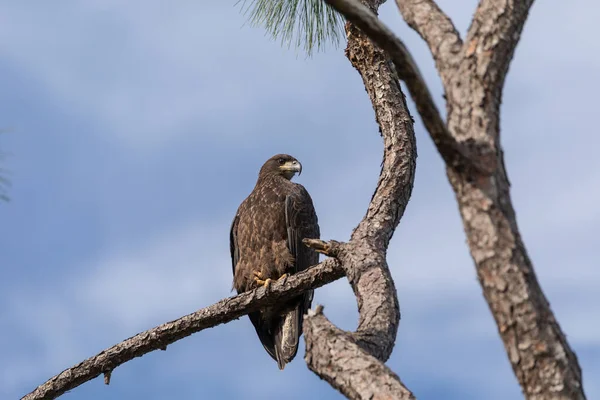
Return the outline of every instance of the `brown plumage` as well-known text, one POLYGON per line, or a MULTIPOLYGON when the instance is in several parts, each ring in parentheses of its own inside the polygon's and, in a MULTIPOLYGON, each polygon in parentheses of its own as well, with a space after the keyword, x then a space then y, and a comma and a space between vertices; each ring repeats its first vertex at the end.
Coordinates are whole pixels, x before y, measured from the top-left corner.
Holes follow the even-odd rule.
MULTIPOLYGON (((230 244, 234 278, 233 285, 238 293, 254 289, 260 285, 269 284, 269 280, 277 280, 286 274, 293 274, 318 263, 318 253, 302 244, 302 238, 320 238, 318 222, 311 197, 302 185, 291 182, 291 178, 297 173, 301 173, 301 165, 294 157, 284 154, 278 154, 267 160, 261 169, 256 185, 251 193, 239 206, 231 227, 230 244)), ((313 290, 291 300, 248 315, 264 347, 271 357, 276 360, 280 370, 295 357, 302 328, 303 316, 311 306, 313 290)))

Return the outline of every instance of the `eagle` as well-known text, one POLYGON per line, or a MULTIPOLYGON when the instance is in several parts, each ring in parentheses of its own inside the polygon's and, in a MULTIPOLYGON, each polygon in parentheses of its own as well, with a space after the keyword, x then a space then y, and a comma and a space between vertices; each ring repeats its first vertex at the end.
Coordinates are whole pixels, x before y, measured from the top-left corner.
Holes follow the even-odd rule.
MULTIPOLYGON (((319 257, 318 253, 301 243, 304 238, 320 238, 318 219, 310 195, 302 185, 290 181, 296 173, 301 174, 302 166, 298 160, 288 154, 277 154, 266 161, 260 170, 256 184, 249 196, 240 204, 232 223, 230 233, 230 245, 233 274, 233 287, 238 294, 266 285, 317 264, 319 257)), ((277 363, 280 370, 295 357, 302 332, 303 317, 311 305, 313 294, 312 289, 291 300, 273 305, 249 314, 249 318, 252 323, 265 350, 277 363)))

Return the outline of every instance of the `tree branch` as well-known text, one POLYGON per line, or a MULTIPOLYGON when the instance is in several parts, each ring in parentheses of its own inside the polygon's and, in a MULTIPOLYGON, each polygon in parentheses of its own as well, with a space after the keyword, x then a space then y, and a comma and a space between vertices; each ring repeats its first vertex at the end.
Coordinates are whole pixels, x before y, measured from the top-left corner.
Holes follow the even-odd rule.
POLYGON ((575 354, 569 345, 554 315, 538 281, 518 228, 501 151, 499 149, 499 162, 501 166, 495 174, 488 178, 474 177, 448 169, 448 177, 456 195, 471 254, 476 266, 478 277, 486 300, 495 320, 513 370, 527 399, 531 400, 572 399, 585 399, 582 383, 582 373, 575 354))
POLYGON ((500 95, 508 69, 530 9, 533 4, 534 0, 481 0, 478 6, 468 32, 464 48, 464 58, 461 70, 472 69, 487 89, 495 91, 500 95))
POLYGON ((454 72, 461 58, 460 53, 463 44, 459 34, 451 20, 439 7, 434 0, 396 0, 396 3, 404 19, 410 27, 414 29, 424 40, 428 45, 443 81, 447 80, 450 74, 454 72))
POLYGON ((21 400, 46 400, 53 399, 82 384, 105 373, 105 382, 110 380, 110 374, 119 365, 155 350, 164 349, 169 345, 192 334, 233 320, 271 304, 292 298, 307 290, 316 288, 341 278, 345 273, 339 262, 333 259, 329 259, 301 273, 290 275, 286 279, 272 283, 268 290, 264 287, 228 298, 171 322, 166 323, 138 334, 93 356, 53 377, 30 393, 24 396, 21 400))
POLYGON ((446 170, 457 199, 470 250, 485 297, 495 320, 513 370, 526 397, 531 400, 554 399, 585 399, 582 383, 582 374, 578 361, 553 313, 540 285, 520 234, 510 194, 510 185, 500 142, 500 109, 502 92, 508 68, 533 1, 502 0, 498 1, 481 0, 463 47, 464 59, 446 87, 448 106, 448 128, 458 142, 470 143, 482 151, 473 153, 482 163, 488 160, 494 167, 494 173, 486 176, 450 168, 446 170))
POLYGON ((496 154, 499 148, 499 112, 504 82, 516 47, 533 1, 505 0, 498 1, 482 0, 479 4, 461 52, 462 59, 456 71, 444 85, 447 97, 448 119, 448 127, 454 138, 459 142, 468 143, 473 149, 472 154, 474 158, 479 158, 479 164, 487 162, 497 168, 502 164, 496 154))
MULTIPOLYGON (((359 313, 359 324, 355 333, 343 332, 327 321, 320 311, 317 316, 307 317, 304 332, 307 345, 305 358, 310 369, 350 399, 395 398, 412 399, 412 394, 402 384, 397 376, 383 364, 389 357, 394 347, 400 316, 397 294, 386 260, 386 253, 389 242, 407 206, 413 187, 416 162, 416 143, 412 120, 396 75, 386 54, 372 43, 365 34, 349 22, 346 27, 348 39, 346 55, 362 77, 367 92, 371 100, 384 142, 384 155, 379 180, 365 216, 352 234, 350 242, 335 248, 335 254, 344 269, 357 298, 359 313), (374 380, 382 384, 374 388, 374 380)), ((380 0, 364 0, 376 12, 380 0)), ((334 1, 326 0, 335 6, 334 1)), ((350 3, 351 8, 357 4, 350 3)))
POLYGON ((377 359, 357 345, 352 336, 336 327, 322 314, 322 308, 318 307, 316 312, 311 310, 305 318, 304 323, 308 328, 305 333, 306 349, 306 361, 310 370, 317 372, 330 368, 332 372, 323 377, 333 386, 339 388, 344 395, 351 399, 386 399, 415 400, 414 396, 402 383, 397 375, 377 359))
POLYGON ((494 165, 490 163, 488 159, 482 159, 478 150, 474 153, 471 147, 455 140, 449 131, 437 108, 427 85, 414 59, 404 44, 390 29, 385 26, 369 8, 355 0, 324 0, 364 32, 382 49, 386 51, 393 63, 399 78, 405 82, 409 92, 415 103, 417 110, 437 149, 447 165, 463 170, 473 168, 484 175, 488 175, 493 171, 494 165))
MULTIPOLYGON (((446 163, 449 180, 456 194, 470 249, 484 294, 496 322, 514 371, 525 394, 528 399, 585 399, 578 362, 551 310, 547 300, 540 286, 520 235, 510 195, 510 186, 499 141, 499 111, 504 80, 532 1, 503 0, 499 2, 488 0, 481 1, 461 54, 463 58, 454 70, 442 66, 440 71, 447 97, 448 125, 442 129, 439 114, 429 103, 431 97, 421 95, 418 83, 422 81, 403 44, 367 9, 350 0, 326 0, 369 35, 371 39, 390 54, 402 79, 406 82, 426 126, 446 163)), ((431 19, 445 18, 431 1, 419 0, 419 4, 432 12, 431 19)), ((434 29, 418 21, 415 14, 413 23, 424 29, 434 29)), ((416 1, 397 0, 400 6, 415 5, 416 1)), ((455 43, 451 31, 450 39, 442 38, 439 43, 455 43)), ((380 79, 378 85, 385 87, 390 83, 385 79, 380 79)), ((441 31, 448 32, 450 25, 442 23, 441 31)))

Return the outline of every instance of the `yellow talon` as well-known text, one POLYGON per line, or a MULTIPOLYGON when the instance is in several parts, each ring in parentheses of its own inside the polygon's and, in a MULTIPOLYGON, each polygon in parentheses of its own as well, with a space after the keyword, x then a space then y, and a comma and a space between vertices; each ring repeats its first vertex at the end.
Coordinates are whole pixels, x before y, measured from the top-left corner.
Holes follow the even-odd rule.
POLYGON ((256 283, 260 286, 264 286, 268 288, 270 285, 272 281, 270 278, 268 278, 265 280, 260 279, 255 277, 254 279, 256 283))
MULTIPOLYGON (((269 278, 263 280, 264 276, 261 271, 253 271, 254 279, 255 282, 260 286, 264 286, 269 287, 273 281, 273 280, 269 278)), ((285 273, 284 274, 280 276, 277 280, 277 281, 281 281, 287 279, 288 275, 289 274, 285 273)))
POLYGON ((264 279, 263 280, 264 276, 261 271, 253 271, 254 279, 255 282, 260 286, 266 286, 268 287, 271 283, 272 280, 270 278, 264 279))

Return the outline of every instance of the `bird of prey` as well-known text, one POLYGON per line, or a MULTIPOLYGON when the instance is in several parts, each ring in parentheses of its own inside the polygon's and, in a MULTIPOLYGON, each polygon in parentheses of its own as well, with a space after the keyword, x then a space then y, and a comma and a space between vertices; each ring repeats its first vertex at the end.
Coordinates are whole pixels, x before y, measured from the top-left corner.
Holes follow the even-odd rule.
MULTIPOLYGON (((318 263, 319 254, 302 243, 303 238, 319 239, 320 235, 317 216, 310 195, 302 185, 291 182, 293 175, 301 173, 302 167, 299 161, 287 154, 278 154, 266 161, 260 170, 257 182, 252 192, 240 205, 233 220, 230 233, 230 244, 233 272, 233 286, 238 293, 251 290, 305 269, 318 263)), ((311 305, 313 294, 312 290, 291 300, 248 314, 262 344, 268 353, 277 363, 280 370, 295 357, 302 329, 303 316, 311 305)))

